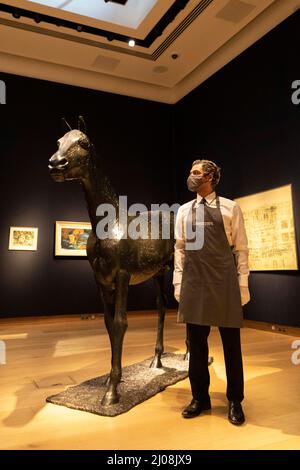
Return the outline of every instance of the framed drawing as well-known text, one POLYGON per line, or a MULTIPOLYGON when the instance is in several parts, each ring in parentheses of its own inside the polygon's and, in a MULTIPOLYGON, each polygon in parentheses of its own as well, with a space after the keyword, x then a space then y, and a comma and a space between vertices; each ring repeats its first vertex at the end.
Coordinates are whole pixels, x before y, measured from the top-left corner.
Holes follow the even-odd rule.
POLYGON ((87 240, 89 236, 91 229, 91 223, 75 222, 57 221, 55 227, 55 256, 87 256, 86 251, 87 240))
POLYGON ((235 199, 241 208, 243 213, 248 238, 249 256, 249 266, 251 271, 280 270, 298 270, 298 265, 293 211, 292 194, 292 185, 287 185, 275 189, 235 199))
POLYGON ((35 251, 37 250, 38 232, 38 228, 34 227, 10 227, 9 240, 9 250, 20 250, 35 251))

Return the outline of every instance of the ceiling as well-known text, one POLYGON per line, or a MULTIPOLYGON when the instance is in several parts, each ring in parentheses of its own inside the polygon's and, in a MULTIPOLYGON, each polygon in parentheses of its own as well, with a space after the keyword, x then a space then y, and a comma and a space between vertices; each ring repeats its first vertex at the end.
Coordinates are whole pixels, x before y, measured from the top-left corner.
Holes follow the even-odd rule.
POLYGON ((39 0, 8 0, 0 3, 0 57, 1 71, 21 75, 168 103, 175 103, 299 8, 300 0, 39 0), (134 39, 136 44, 133 48, 128 45, 129 39, 134 39))

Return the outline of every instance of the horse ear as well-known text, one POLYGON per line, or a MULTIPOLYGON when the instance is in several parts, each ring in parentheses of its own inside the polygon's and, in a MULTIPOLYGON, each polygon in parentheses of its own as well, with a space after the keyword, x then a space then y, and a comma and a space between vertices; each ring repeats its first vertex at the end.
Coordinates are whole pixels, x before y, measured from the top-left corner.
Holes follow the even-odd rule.
POLYGON ((79 130, 85 134, 86 134, 86 126, 85 121, 83 117, 84 116, 79 116, 78 119, 78 130, 79 130))
POLYGON ((68 122, 66 121, 65 117, 62 117, 61 120, 64 128, 66 126, 68 129, 69 130, 71 131, 72 129, 68 122))

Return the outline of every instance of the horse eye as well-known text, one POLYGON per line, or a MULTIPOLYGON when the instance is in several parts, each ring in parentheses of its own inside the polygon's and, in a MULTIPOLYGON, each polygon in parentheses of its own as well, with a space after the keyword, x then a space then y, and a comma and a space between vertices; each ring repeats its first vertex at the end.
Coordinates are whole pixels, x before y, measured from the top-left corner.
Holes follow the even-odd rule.
POLYGON ((59 148, 60 144, 60 141, 57 141, 57 145, 59 148))
POLYGON ((89 142, 85 139, 80 139, 78 142, 78 143, 83 149, 88 150, 89 150, 89 142))

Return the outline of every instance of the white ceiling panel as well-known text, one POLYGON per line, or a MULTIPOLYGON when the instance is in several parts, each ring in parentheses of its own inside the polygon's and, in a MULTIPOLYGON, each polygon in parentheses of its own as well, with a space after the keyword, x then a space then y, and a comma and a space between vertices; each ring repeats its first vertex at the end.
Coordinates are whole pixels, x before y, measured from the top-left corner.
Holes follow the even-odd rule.
POLYGON ((28 0, 32 3, 35 3, 70 12, 98 20, 107 22, 134 29, 137 29, 145 18, 156 4, 158 0, 128 0, 125 5, 116 4, 111 2, 107 3, 102 0, 28 0))

